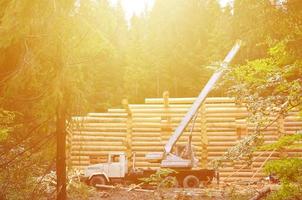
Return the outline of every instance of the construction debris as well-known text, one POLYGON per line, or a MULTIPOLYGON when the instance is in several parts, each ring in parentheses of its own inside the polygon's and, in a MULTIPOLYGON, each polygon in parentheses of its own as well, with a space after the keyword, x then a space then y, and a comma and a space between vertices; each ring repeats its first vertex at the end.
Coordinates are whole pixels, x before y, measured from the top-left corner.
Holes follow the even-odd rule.
POLYGON ((188 199, 186 200, 194 199, 217 200, 240 199, 258 200, 262 199, 267 196, 270 192, 278 189, 280 187, 277 185, 270 185, 266 186, 257 184, 248 184, 242 185, 227 183, 222 183, 220 186, 212 184, 207 188, 161 188, 159 187, 153 190, 143 189, 138 185, 123 186, 119 185, 97 185, 98 191, 102 194, 98 196, 107 200, 124 199, 142 199, 146 200, 150 199, 154 200, 161 199, 159 200, 168 199, 188 199))
POLYGON ((139 185, 130 185, 130 187, 123 187, 119 185, 115 186, 111 185, 108 185, 96 184, 96 187, 100 189, 119 189, 124 190, 128 192, 132 191, 145 192, 154 192, 154 190, 141 189, 139 185))

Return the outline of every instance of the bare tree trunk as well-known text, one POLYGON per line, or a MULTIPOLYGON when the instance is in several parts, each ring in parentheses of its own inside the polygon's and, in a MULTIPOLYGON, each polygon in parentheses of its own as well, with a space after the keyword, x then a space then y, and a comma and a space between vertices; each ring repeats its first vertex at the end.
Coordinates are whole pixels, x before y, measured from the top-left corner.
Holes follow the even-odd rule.
POLYGON ((66 200, 67 197, 66 192, 66 145, 66 131, 65 129, 66 111, 63 105, 59 102, 56 115, 57 115, 56 124, 56 135, 57 147, 56 164, 57 184, 57 200, 66 200))

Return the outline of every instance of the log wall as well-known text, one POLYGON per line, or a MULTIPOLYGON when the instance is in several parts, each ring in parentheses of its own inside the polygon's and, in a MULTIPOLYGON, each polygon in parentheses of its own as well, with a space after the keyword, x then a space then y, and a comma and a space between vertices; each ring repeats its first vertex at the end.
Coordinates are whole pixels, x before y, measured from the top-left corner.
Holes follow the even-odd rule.
MULTIPOLYGON (((145 160, 144 155, 149 152, 161 152, 168 139, 180 122, 196 98, 169 98, 168 93, 164 93, 163 98, 146 98, 144 104, 129 104, 124 100, 120 109, 110 109, 105 113, 90 113, 86 116, 77 116, 73 117, 73 125, 69 126, 68 143, 68 162, 70 167, 82 169, 87 165, 105 161, 106 155, 110 152, 118 152, 123 151, 130 155, 135 152, 136 156, 136 166, 142 168, 155 168, 160 165, 156 163, 150 163, 145 160)), ((200 167, 207 167, 210 161, 221 156, 229 148, 233 146, 241 139, 255 130, 255 126, 247 122, 248 113, 246 108, 236 104, 233 98, 223 97, 207 98, 201 107, 198 114, 193 131, 193 143, 197 157, 200 161, 200 167)), ((233 181, 238 179, 243 180, 259 179, 263 175, 260 168, 269 155, 271 160, 278 158, 285 153, 275 152, 256 152, 253 156, 253 163, 249 166, 244 166, 243 162, 226 163, 225 167, 221 169, 220 173, 222 179, 233 181)), ((278 120, 264 131, 264 137, 265 143, 270 143, 277 140, 281 136, 287 134, 292 134, 302 130, 302 121, 297 112, 290 112, 288 115, 278 120)), ((189 125, 177 144, 186 144, 192 124, 189 125)), ((286 155, 302 155, 300 149, 295 149, 290 152, 286 152, 286 155)))

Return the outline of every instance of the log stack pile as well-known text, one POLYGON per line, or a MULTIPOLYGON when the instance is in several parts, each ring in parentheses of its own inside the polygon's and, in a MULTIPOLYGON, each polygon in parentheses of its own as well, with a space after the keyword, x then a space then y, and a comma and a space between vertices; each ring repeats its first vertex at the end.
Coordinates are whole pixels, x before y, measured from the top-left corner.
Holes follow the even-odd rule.
MULTIPOLYGON (((135 152, 136 158, 136 167, 143 168, 157 168, 160 164, 147 162, 144 157, 147 152, 162 152, 165 144, 195 100, 195 98, 169 98, 168 92, 164 92, 163 98, 146 98, 144 104, 129 104, 124 100, 120 109, 110 109, 105 113, 90 113, 86 116, 75 116, 68 129, 68 154, 69 152, 68 161, 70 167, 81 169, 88 165, 106 161, 106 155, 110 152, 126 152, 129 157, 135 152)), ((219 157, 240 140, 255 130, 255 126, 247 122, 247 118, 249 114, 244 106, 236 105, 234 98, 222 97, 215 98, 211 97, 206 99, 199 111, 198 116, 194 124, 193 133, 193 144, 195 148, 196 155, 200 162, 200 167, 206 168, 211 160, 219 157)), ((222 168, 220 173, 222 179, 233 180, 243 180, 258 179, 263 176, 262 171, 257 169, 262 166, 264 161, 280 157, 281 152, 257 152, 253 154, 253 161, 251 165, 245 166, 244 162, 239 162, 227 163, 226 167, 222 168), (238 174, 233 172, 238 170, 238 174)), ((287 134, 292 134, 302 130, 302 119, 298 117, 298 112, 290 112, 290 113, 269 126, 264 132, 264 139, 266 143, 274 142, 281 136, 287 134)), ((186 144, 192 124, 191 122, 181 137, 177 144, 186 144)), ((300 149, 294 149, 286 154, 294 156, 298 154, 302 155, 300 149)))

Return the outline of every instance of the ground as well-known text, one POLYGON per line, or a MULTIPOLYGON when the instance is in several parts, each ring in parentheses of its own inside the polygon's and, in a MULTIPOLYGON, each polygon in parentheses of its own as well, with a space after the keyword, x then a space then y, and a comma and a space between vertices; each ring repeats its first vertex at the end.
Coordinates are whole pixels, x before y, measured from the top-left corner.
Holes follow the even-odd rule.
POLYGON ((117 188, 102 190, 100 189, 90 195, 89 200, 150 200, 161 200, 165 199, 174 200, 193 200, 197 199, 210 200, 240 199, 249 199, 257 195, 264 186, 254 185, 243 185, 227 184, 218 186, 206 188, 186 189, 182 188, 160 189, 151 190, 147 191, 128 191, 125 189, 117 188))

